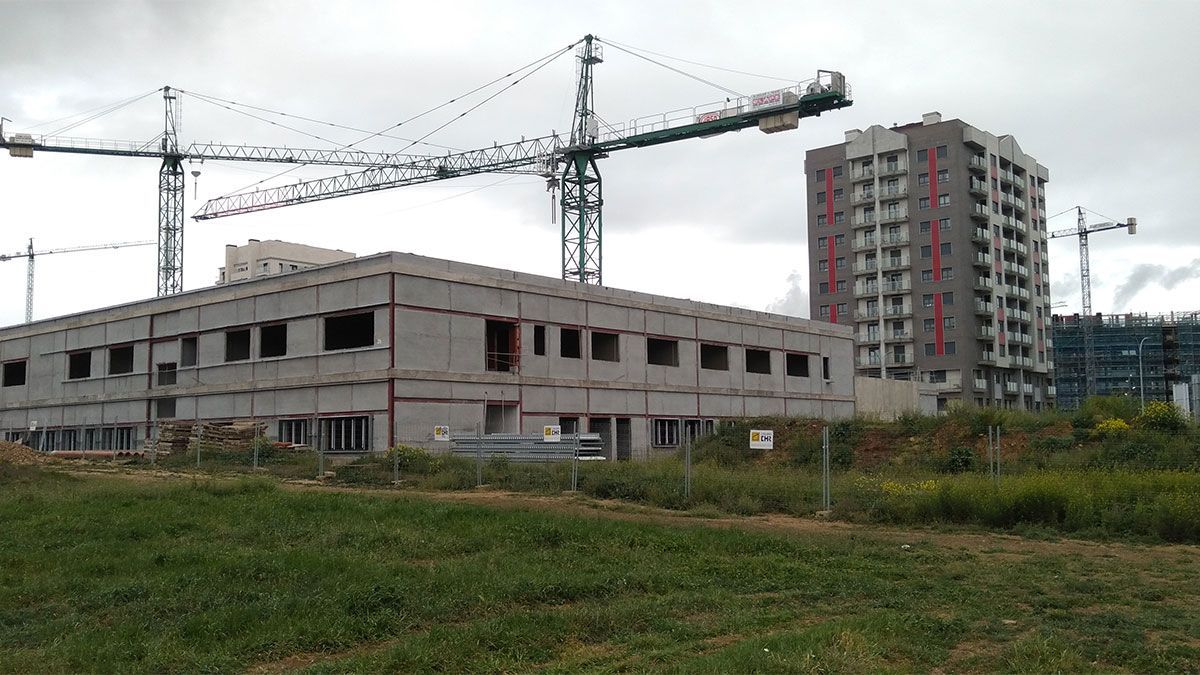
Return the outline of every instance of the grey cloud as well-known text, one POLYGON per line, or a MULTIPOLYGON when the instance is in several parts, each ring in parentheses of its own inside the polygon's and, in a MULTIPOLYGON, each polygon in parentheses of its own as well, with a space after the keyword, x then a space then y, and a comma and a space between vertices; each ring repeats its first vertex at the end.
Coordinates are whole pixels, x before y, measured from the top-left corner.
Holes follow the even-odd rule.
POLYGON ((1182 283, 1191 279, 1200 278, 1200 258, 1186 265, 1172 268, 1156 264, 1142 264, 1136 265, 1123 282, 1116 289, 1114 293, 1114 309, 1129 308, 1129 303, 1143 290, 1151 284, 1155 284, 1165 289, 1170 290, 1182 283))

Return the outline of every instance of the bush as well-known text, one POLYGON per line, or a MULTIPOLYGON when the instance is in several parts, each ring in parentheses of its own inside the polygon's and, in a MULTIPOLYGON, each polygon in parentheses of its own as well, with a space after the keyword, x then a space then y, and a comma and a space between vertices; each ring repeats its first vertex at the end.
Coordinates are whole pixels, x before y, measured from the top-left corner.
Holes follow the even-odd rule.
POLYGON ((400 472, 425 475, 435 474, 441 471, 445 463, 443 458, 434 456, 424 449, 405 445, 397 445, 388 451, 386 458, 390 464, 398 459, 400 472))
POLYGON ((956 446, 951 448, 944 466, 945 471, 951 473, 958 473, 970 471, 974 468, 975 460, 976 459, 974 450, 970 447, 964 446, 956 446))
POLYGON ((1115 438, 1124 436, 1131 428, 1129 424, 1122 419, 1118 418, 1111 418, 1104 420, 1097 424, 1093 431, 1096 436, 1102 438, 1115 438))
POLYGON ((1102 421, 1108 419, 1120 419, 1130 423, 1138 414, 1138 401, 1128 396, 1113 396, 1092 396, 1085 400, 1072 420, 1073 425, 1078 428, 1093 428, 1102 421))
POLYGON ((1187 428, 1187 422, 1181 410, 1172 403, 1160 401, 1152 401, 1146 404, 1144 411, 1134 419, 1134 426, 1143 429, 1159 431, 1179 431, 1187 428))

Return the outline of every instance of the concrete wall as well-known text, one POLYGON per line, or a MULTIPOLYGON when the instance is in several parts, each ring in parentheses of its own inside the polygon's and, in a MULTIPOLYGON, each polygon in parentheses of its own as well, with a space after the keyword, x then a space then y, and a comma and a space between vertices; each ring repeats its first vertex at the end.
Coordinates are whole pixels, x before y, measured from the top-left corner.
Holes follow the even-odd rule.
POLYGON ((874 417, 885 420, 893 420, 906 413, 937 414, 937 390, 916 381, 887 380, 878 378, 855 377, 856 415, 874 417))
POLYGON ((158 419, 158 399, 174 400, 175 419, 311 419, 314 431, 324 418, 367 415, 371 421, 371 449, 383 449, 391 442, 429 443, 434 424, 448 424, 456 434, 491 430, 527 433, 575 417, 583 428, 628 425, 631 458, 674 449, 673 442, 654 444, 654 428, 757 415, 849 416, 854 412, 853 347, 848 328, 738 309, 582 285, 552 279, 399 254, 384 254, 280 277, 209 289, 0 330, 0 358, 28 361, 28 384, 0 389, 0 429, 24 428, 35 418, 42 425, 132 424, 144 438, 158 419), (328 318, 369 311, 374 321, 374 343, 351 349, 325 350, 325 329, 328 318), (518 343, 509 369, 489 369, 485 337, 488 321, 511 324, 518 343), (262 356, 258 347, 265 327, 287 325, 286 355, 262 356), (134 346, 134 372, 115 376, 106 371, 110 348, 127 344, 134 346), (651 338, 676 342, 678 365, 648 364, 647 341, 651 338), (230 331, 249 331, 251 352, 249 359, 227 361, 226 340, 230 331), (82 349, 94 354, 91 377, 68 379, 69 355, 82 349), (727 351, 728 369, 700 368, 701 344, 727 351), (746 372, 746 349, 769 352, 770 373, 746 372), (616 360, 593 358, 592 348, 601 333, 617 341, 616 360), (580 358, 561 355, 564 331, 580 331, 580 358), (808 359, 807 376, 786 374, 788 353, 808 359), (196 340, 198 364, 182 366, 183 340, 196 340), (159 365, 177 363, 174 384, 160 381, 159 365), (535 351, 535 334, 544 330, 544 352, 535 351), (831 377, 822 377, 827 358, 831 377))

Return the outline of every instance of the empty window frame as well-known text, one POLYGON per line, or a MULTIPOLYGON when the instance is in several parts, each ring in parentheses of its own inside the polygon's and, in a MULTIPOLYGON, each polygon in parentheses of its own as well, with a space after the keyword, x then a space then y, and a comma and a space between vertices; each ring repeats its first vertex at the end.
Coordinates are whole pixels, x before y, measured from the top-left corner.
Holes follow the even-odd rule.
POLYGON ((652 445, 656 447, 675 447, 679 445, 680 420, 676 419, 654 419, 652 422, 652 445))
POLYGON ((674 367, 679 367, 679 344, 678 340, 658 338, 647 338, 647 362, 652 365, 667 366, 674 367))
POLYGON ((157 386, 170 386, 177 384, 177 364, 173 362, 156 364, 157 386))
POLYGON ((619 347, 619 335, 614 333, 597 332, 593 331, 591 334, 591 359, 601 361, 617 362, 620 360, 619 347))
POLYGON ((275 324, 261 327, 259 332, 260 342, 260 358, 277 357, 285 356, 287 352, 287 343, 288 337, 287 324, 275 324))
POLYGON ((729 364, 728 347, 724 345, 706 344, 700 344, 700 368, 705 369, 729 371, 729 364))
POLYGON ((822 357, 822 376, 824 380, 828 381, 832 381, 831 372, 831 368, 830 357, 822 357))
POLYGON ((91 377, 91 351, 68 354, 68 379, 81 379, 91 377))
POLYGON ((180 344, 180 358, 179 363, 180 367, 189 367, 196 366, 198 362, 197 356, 198 350, 196 337, 186 337, 181 339, 180 344))
POLYGON ((545 341, 546 330, 544 325, 534 325, 534 354, 538 356, 544 356, 546 352, 545 341))
POLYGON ((559 417, 558 422, 562 434, 566 435, 569 434, 573 435, 579 433, 580 427, 580 417, 559 417))
POLYGON ((248 360, 250 357, 251 332, 249 328, 229 331, 225 332, 225 362, 232 362, 248 360))
POLYGON ((324 350, 333 351, 373 346, 375 342, 375 317, 373 311, 352 314, 326 317, 324 321, 324 350))
POLYGON ((309 436, 310 432, 308 419, 292 419, 278 421, 278 442, 305 446, 309 444, 310 440, 309 436))
POLYGON ((771 363, 770 352, 766 350, 750 348, 745 348, 745 369, 747 373, 767 374, 771 374, 771 363))
POLYGON ((567 328, 560 328, 560 356, 563 358, 570 358, 577 359, 581 358, 581 332, 579 329, 567 328))
POLYGON ((518 325, 512 322, 493 320, 485 320, 485 352, 486 370, 496 372, 508 372, 516 370, 518 363, 517 335, 518 325))
POLYGON ((109 368, 108 373, 111 375, 132 373, 134 362, 134 350, 132 345, 127 345, 118 347, 110 347, 108 351, 109 361, 109 368))
POLYGON ((809 377, 809 354, 786 353, 786 372, 787 376, 796 377, 809 377))
POLYGON ((330 452, 364 452, 370 450, 369 416, 353 416, 351 417, 340 417, 324 418, 320 420, 320 436, 323 450, 330 452))
POLYGON ((176 417, 176 398, 161 398, 155 400, 156 410, 156 419, 167 419, 176 417))
POLYGON ((0 376, 0 381, 3 387, 21 386, 26 384, 27 372, 27 362, 24 360, 7 362, 3 364, 2 376, 0 376))

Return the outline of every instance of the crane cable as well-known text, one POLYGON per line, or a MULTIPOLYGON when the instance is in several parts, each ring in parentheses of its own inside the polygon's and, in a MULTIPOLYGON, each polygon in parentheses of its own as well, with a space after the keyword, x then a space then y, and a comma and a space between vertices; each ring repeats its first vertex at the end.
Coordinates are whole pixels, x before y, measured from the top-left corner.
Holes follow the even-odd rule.
POLYGON ((55 136, 126 107, 161 90, 159 88, 151 91, 119 102, 105 107, 98 112, 89 116, 48 133, 44 136, 55 136))
POLYGON ((741 98, 747 96, 742 93, 705 79, 630 50, 621 46, 616 43, 598 38, 596 39, 621 51, 659 66, 681 75, 718 89, 728 94, 741 98))
MULTIPOLYGON (((383 135, 392 130, 421 118, 465 98, 473 95, 505 79, 536 66, 533 70, 486 99, 466 112, 421 137, 393 154, 400 154, 412 146, 425 141, 428 137, 469 113, 539 70, 579 44, 582 40, 576 42, 537 59, 513 71, 488 82, 384 129, 380 131, 371 133, 352 143, 342 146, 341 150, 348 149, 373 138, 383 135)), ((309 164, 303 163, 220 196, 226 197, 232 194, 240 193, 273 179, 286 175, 309 164)))
POLYGON ((124 100, 95 107, 81 112, 75 113, 50 120, 38 123, 26 128, 26 131, 32 131, 40 127, 58 123, 67 120, 84 115, 88 115, 107 108, 112 108, 134 102, 161 90, 158 87, 148 92, 124 100))
POLYGON ((647 49, 619 43, 605 38, 603 42, 614 46, 619 49, 623 47, 628 50, 634 50, 685 63, 698 66, 731 73, 766 79, 776 80, 795 84, 795 78, 784 78, 722 67, 686 59, 665 54, 647 49))

